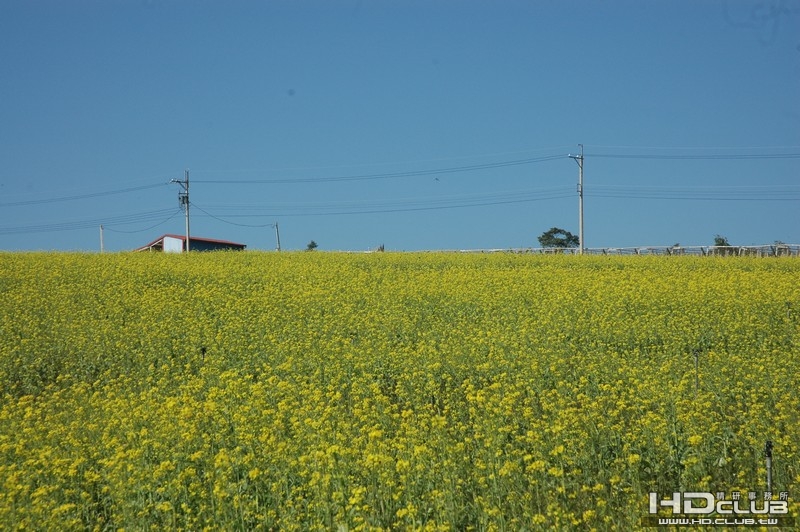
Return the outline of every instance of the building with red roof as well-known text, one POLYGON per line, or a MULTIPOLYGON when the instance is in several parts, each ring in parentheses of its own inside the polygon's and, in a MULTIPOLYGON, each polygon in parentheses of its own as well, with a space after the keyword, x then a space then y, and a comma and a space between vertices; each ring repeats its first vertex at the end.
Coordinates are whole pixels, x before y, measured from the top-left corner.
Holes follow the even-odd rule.
MULTIPOLYGON (((136 251, 157 251, 181 253, 186 251, 186 235, 164 234, 151 242, 135 250, 136 251)), ((229 241, 191 236, 189 249, 192 251, 216 251, 229 250, 240 251, 245 249, 246 245, 229 241)))

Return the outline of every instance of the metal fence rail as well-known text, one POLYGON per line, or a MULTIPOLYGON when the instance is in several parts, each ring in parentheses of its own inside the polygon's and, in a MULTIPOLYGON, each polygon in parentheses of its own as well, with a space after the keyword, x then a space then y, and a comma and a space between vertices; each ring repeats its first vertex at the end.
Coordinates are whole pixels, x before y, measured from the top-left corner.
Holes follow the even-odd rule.
MULTIPOLYGON (((584 254, 599 255, 658 255, 735 256, 778 257, 784 256, 793 257, 800 257, 800 244, 769 244, 765 245, 737 246, 651 246, 588 248, 584 249, 584 254)), ((472 249, 452 250, 461 253, 495 253, 502 252, 540 254, 579 254, 579 248, 497 248, 495 249, 472 249)))

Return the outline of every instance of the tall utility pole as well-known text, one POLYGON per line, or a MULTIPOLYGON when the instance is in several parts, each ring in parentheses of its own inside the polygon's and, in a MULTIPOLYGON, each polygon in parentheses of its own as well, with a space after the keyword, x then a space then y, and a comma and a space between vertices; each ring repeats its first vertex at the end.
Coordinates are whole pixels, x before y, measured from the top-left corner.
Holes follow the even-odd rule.
POLYGON ((277 251, 279 252, 281 251, 280 238, 279 233, 278 222, 275 222, 274 226, 276 235, 277 251))
POLYGON ((583 254, 585 246, 584 241, 583 199, 583 164, 584 160, 583 149, 583 144, 579 144, 580 150, 580 155, 570 155, 569 157, 573 158, 577 163, 579 167, 579 180, 577 188, 579 199, 579 254, 583 254))
POLYGON ((190 252, 190 232, 189 209, 189 170, 185 169, 185 179, 182 181, 174 179, 170 181, 173 183, 177 183, 182 187, 182 191, 179 191, 178 197, 180 206, 185 210, 185 222, 186 244, 186 252, 190 252))
POLYGON ((104 253, 104 228, 102 224, 99 226, 100 232, 100 253, 104 253))

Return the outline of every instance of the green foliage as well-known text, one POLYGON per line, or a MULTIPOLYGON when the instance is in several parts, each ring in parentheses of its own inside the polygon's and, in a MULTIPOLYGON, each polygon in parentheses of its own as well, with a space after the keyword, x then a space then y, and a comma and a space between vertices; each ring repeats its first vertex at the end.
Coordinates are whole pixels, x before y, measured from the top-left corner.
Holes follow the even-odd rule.
POLYGON ((714 236, 714 246, 723 247, 731 246, 726 237, 725 237, 718 234, 714 236))
POLYGON ((540 245, 545 248, 569 248, 578 247, 580 244, 579 237, 566 230, 557 227, 553 227, 539 236, 538 239, 540 245))

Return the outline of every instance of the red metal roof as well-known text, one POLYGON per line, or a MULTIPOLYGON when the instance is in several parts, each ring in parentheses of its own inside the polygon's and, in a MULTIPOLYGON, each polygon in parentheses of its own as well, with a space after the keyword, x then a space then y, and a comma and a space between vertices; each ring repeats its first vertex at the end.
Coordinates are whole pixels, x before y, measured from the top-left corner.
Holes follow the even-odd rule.
MULTIPOLYGON (((193 242, 206 242, 226 245, 245 248, 245 244, 238 243, 230 241, 217 239, 207 238, 202 237, 190 236, 190 240, 193 242)), ((164 238, 169 237, 181 240, 185 243, 186 237, 185 235, 169 234, 164 234, 151 242, 133 251, 143 251, 151 248, 158 243, 163 241, 164 238)))

